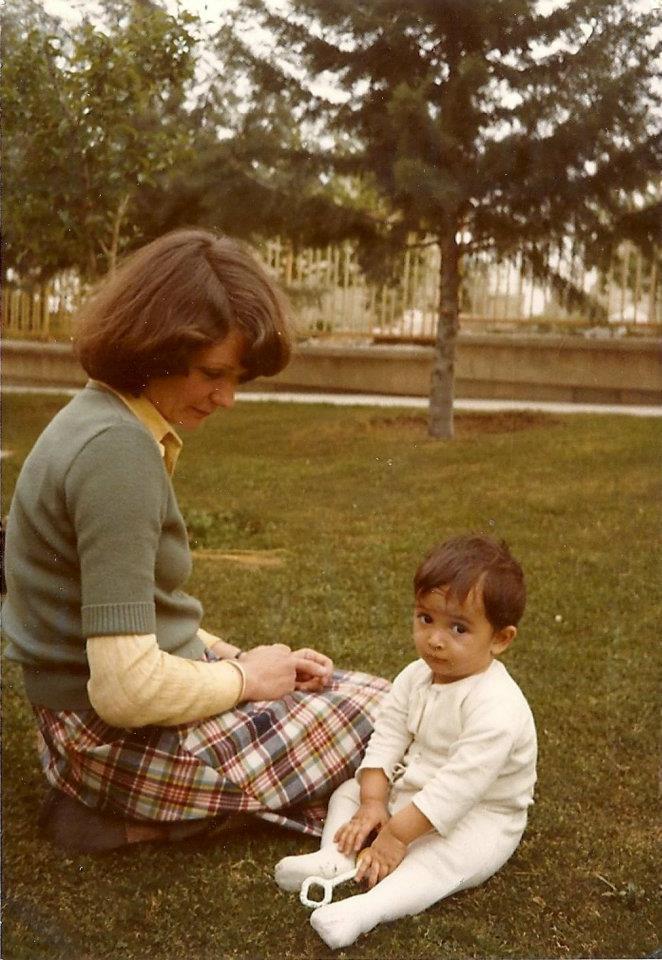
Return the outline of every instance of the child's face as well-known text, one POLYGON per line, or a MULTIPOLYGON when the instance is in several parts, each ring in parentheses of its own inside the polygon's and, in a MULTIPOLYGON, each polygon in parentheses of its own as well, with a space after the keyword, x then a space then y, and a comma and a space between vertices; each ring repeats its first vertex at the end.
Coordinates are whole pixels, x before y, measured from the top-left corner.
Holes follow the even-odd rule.
POLYGON ((516 627, 508 626, 496 632, 484 613, 481 587, 475 587, 461 604, 447 588, 439 587, 416 599, 413 634, 416 648, 420 656, 432 670, 434 683, 450 683, 481 672, 488 668, 495 656, 505 650, 516 635, 516 627))

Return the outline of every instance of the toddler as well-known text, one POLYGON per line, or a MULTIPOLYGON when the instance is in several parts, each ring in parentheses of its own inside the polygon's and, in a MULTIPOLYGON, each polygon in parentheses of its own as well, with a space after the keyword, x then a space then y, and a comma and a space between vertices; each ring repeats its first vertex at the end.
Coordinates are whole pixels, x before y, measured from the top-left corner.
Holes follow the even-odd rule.
POLYGON ((518 846, 533 799, 537 746, 533 715, 520 689, 497 658, 513 641, 526 602, 523 572, 506 545, 481 536, 458 536, 432 549, 415 572, 414 643, 419 657, 397 676, 383 706, 356 777, 340 786, 331 797, 319 852, 285 858, 276 865, 275 880, 283 890, 298 890, 309 875, 331 878, 351 868, 370 834, 378 836, 362 853, 356 879, 365 881, 366 892, 313 910, 310 923, 330 948, 344 948, 380 923, 422 911, 455 892, 481 884, 502 867, 518 846))

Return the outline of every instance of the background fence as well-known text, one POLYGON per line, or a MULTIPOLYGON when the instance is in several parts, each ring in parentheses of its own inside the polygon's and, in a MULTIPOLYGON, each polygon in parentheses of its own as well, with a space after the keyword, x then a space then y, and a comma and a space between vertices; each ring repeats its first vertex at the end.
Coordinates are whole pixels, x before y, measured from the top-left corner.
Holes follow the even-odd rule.
MULTIPOLYGON (((485 255, 464 259, 460 311, 462 329, 489 332, 516 330, 544 331, 594 326, 600 321, 607 329, 641 333, 660 332, 662 321, 659 256, 647 260, 632 244, 622 244, 606 275, 586 268, 570 245, 550 255, 551 267, 594 302, 593 315, 572 305, 571 294, 558 294, 551 281, 539 281, 523 267, 521 256, 500 262, 485 255)), ((410 245, 403 253, 392 284, 372 285, 363 274, 355 251, 350 244, 295 252, 277 240, 265 245, 264 257, 268 266, 282 279, 295 304, 299 328, 309 334, 333 333, 421 341, 433 338, 438 316, 440 255, 437 245, 410 245)))
MULTIPOLYGON (((589 297, 594 306, 592 315, 573 306, 569 295, 559 294, 550 281, 539 281, 523 268, 520 256, 500 262, 486 256, 466 258, 463 268, 460 315, 462 330, 482 332, 553 332, 600 327, 607 333, 662 333, 662 311, 660 253, 648 260, 631 244, 622 244, 606 275, 586 269, 580 256, 569 244, 550 255, 551 267, 589 297)), ((355 248, 350 244, 295 251, 277 239, 264 244, 258 253, 288 291, 295 310, 297 331, 303 336, 329 336, 426 342, 434 337, 438 312, 440 255, 437 245, 409 245, 401 256, 391 283, 372 284, 363 273, 355 248)), ((72 336, 72 315, 85 292, 76 274, 62 274, 36 290, 26 291, 6 284, 2 296, 4 335, 41 340, 66 340, 72 336)))

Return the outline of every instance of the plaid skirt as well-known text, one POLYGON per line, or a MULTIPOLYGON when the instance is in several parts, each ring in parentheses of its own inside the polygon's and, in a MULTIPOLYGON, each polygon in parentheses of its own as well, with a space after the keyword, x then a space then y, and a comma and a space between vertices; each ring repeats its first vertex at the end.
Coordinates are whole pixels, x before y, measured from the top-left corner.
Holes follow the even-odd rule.
POLYGON ((364 753, 381 700, 390 686, 386 680, 358 672, 335 671, 330 686, 319 693, 295 692, 276 701, 250 702, 209 719, 170 727, 148 726, 132 730, 110 727, 92 709, 57 711, 35 705, 42 768, 51 785, 90 807, 138 820, 166 822, 202 819, 230 813, 252 813, 265 820, 315 836, 320 836, 329 795, 341 782, 352 777, 364 753))

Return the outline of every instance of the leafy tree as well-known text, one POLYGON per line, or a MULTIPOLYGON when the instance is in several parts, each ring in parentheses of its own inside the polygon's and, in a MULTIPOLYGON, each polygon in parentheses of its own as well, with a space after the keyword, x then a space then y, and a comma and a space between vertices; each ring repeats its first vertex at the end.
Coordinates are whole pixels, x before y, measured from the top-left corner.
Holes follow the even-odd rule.
MULTIPOLYGON (((178 225, 184 219, 254 241, 281 235, 297 245, 334 242, 351 234, 368 240, 374 232, 374 217, 364 197, 357 196, 357 179, 326 170, 328 164, 311 152, 311 143, 317 151, 320 133, 303 117, 307 111, 292 96, 270 90, 260 75, 251 90, 246 75, 260 67, 248 50, 225 29, 216 36, 214 46, 209 52, 216 66, 207 64, 207 74, 200 82, 200 104, 194 151, 169 180, 169 190, 157 205, 149 190, 142 196, 146 229, 154 235, 178 225)), ((379 198, 374 191, 369 203, 378 204, 379 198)))
POLYGON ((74 267, 91 280, 102 270, 113 269, 118 252, 139 232, 136 198, 163 173, 174 168, 190 150, 193 135, 186 97, 194 78, 194 18, 185 12, 173 17, 154 4, 133 0, 107 0, 103 21, 94 24, 87 19, 67 32, 56 18, 46 16, 34 0, 7 0, 4 19, 4 63, 2 77, 5 155, 5 270, 11 266, 24 280, 38 282, 65 268, 74 267))
MULTIPOLYGON (((441 253, 440 304, 430 402, 430 434, 441 437, 452 436, 453 380, 462 258, 480 249, 506 256, 518 252, 539 277, 550 272, 547 251, 572 237, 590 264, 607 256, 622 227, 644 241, 652 229, 648 203, 633 216, 630 198, 658 176, 660 159, 659 98, 654 89, 660 45, 654 38, 660 14, 641 12, 635 0, 572 0, 543 16, 533 0, 408 0, 291 0, 286 12, 276 12, 266 0, 243 0, 235 26, 235 35, 259 22, 273 39, 269 52, 244 54, 255 83, 254 112, 268 99, 289 103, 299 129, 318 130, 321 118, 334 140, 329 150, 284 143, 284 152, 305 159, 310 170, 329 169, 366 177, 376 187, 388 213, 370 233, 395 241, 413 230, 439 244, 441 253), (339 100, 311 92, 311 81, 323 78, 345 95, 339 100)), ((344 224, 335 206, 336 230, 368 223, 355 215, 344 224)), ((554 276, 557 287, 580 299, 570 280, 554 276)))

